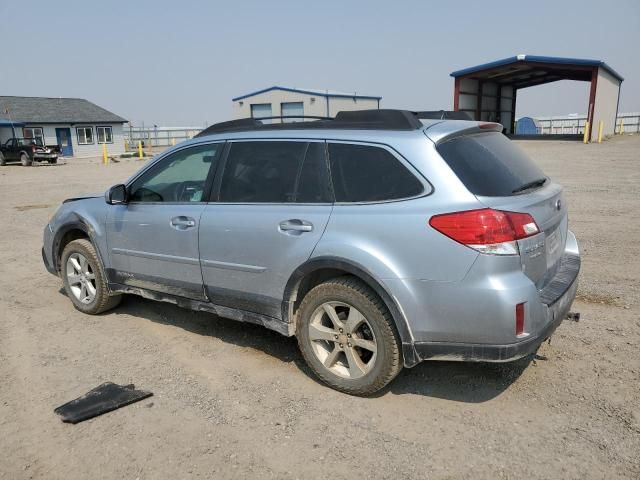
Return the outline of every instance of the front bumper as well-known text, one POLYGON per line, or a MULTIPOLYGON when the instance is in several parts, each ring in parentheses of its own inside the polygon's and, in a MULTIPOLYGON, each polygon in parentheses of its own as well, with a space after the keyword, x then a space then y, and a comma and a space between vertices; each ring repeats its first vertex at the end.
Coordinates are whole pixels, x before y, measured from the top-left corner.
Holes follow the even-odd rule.
POLYGON ((567 253, 562 259, 562 265, 554 277, 539 294, 541 304, 545 319, 544 327, 520 342, 508 344, 485 344, 434 342, 416 342, 414 346, 416 353, 420 360, 444 360, 502 362, 513 361, 536 352, 542 342, 549 338, 560 324, 566 317, 576 296, 578 284, 578 275, 580 268, 580 256, 567 253))
POLYGON ((53 260, 53 234, 51 230, 49 225, 46 225, 44 230, 43 239, 43 246, 41 250, 42 257, 44 265, 48 272, 52 274, 57 276, 57 272, 56 267, 53 260))
POLYGON ((45 254, 44 247, 42 247, 41 252, 43 260, 44 265, 48 272, 52 274, 57 275, 57 273, 54 267, 49 262, 45 254))

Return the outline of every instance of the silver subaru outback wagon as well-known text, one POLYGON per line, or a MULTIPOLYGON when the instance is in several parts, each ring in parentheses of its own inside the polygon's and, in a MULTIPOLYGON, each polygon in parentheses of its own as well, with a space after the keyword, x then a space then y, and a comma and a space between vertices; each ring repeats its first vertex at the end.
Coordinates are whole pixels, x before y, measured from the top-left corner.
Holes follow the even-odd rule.
POLYGON ((341 112, 334 119, 265 124, 249 118, 210 126, 195 138, 166 151, 123 184, 113 186, 104 194, 66 199, 44 230, 43 260, 49 272, 61 277, 67 294, 77 310, 94 315, 117 306, 123 294, 135 294, 245 322, 257 323, 287 336, 295 335, 306 362, 321 381, 340 391, 357 395, 370 395, 387 385, 402 369, 424 360, 511 361, 533 353, 566 316, 576 294, 580 259, 576 238, 568 228, 567 204, 561 187, 546 176, 524 153, 502 134, 500 124, 449 119, 399 110, 341 112))

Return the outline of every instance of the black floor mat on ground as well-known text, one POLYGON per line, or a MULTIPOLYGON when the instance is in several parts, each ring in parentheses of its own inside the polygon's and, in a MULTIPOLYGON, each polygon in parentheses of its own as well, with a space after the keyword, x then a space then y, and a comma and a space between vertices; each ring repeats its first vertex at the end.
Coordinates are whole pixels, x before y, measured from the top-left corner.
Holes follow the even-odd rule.
POLYGON ((61 415, 63 422, 75 424, 80 422, 103 414, 152 396, 152 392, 136 390, 133 384, 124 386, 115 384, 110 382, 106 382, 88 392, 84 395, 65 404, 55 409, 55 413, 61 415))

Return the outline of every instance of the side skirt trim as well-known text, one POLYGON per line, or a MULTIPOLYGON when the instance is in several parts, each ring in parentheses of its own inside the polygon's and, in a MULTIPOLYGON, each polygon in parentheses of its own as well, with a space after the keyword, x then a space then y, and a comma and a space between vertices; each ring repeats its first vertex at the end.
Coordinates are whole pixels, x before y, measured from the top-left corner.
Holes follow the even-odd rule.
POLYGON ((281 320, 269 316, 214 304, 209 302, 195 300, 163 293, 153 291, 137 287, 115 283, 110 283, 109 287, 112 292, 132 294, 140 296, 144 298, 171 303, 184 308, 196 311, 205 311, 232 320, 260 325, 277 332, 285 336, 291 336, 289 331, 288 324, 281 320))

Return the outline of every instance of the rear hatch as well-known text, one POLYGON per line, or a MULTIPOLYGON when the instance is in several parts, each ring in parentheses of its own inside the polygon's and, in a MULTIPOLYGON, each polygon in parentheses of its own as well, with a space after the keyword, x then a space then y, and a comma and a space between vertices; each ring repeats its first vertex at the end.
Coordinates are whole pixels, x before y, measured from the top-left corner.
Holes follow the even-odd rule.
POLYGON ((514 143, 500 133, 501 127, 497 124, 481 124, 474 129, 467 130, 463 133, 441 138, 436 147, 442 157, 470 192, 486 207, 502 211, 531 214, 541 233, 517 240, 523 271, 541 290, 555 274, 564 251, 568 227, 566 203, 563 196, 563 188, 550 180, 530 158, 514 143))

